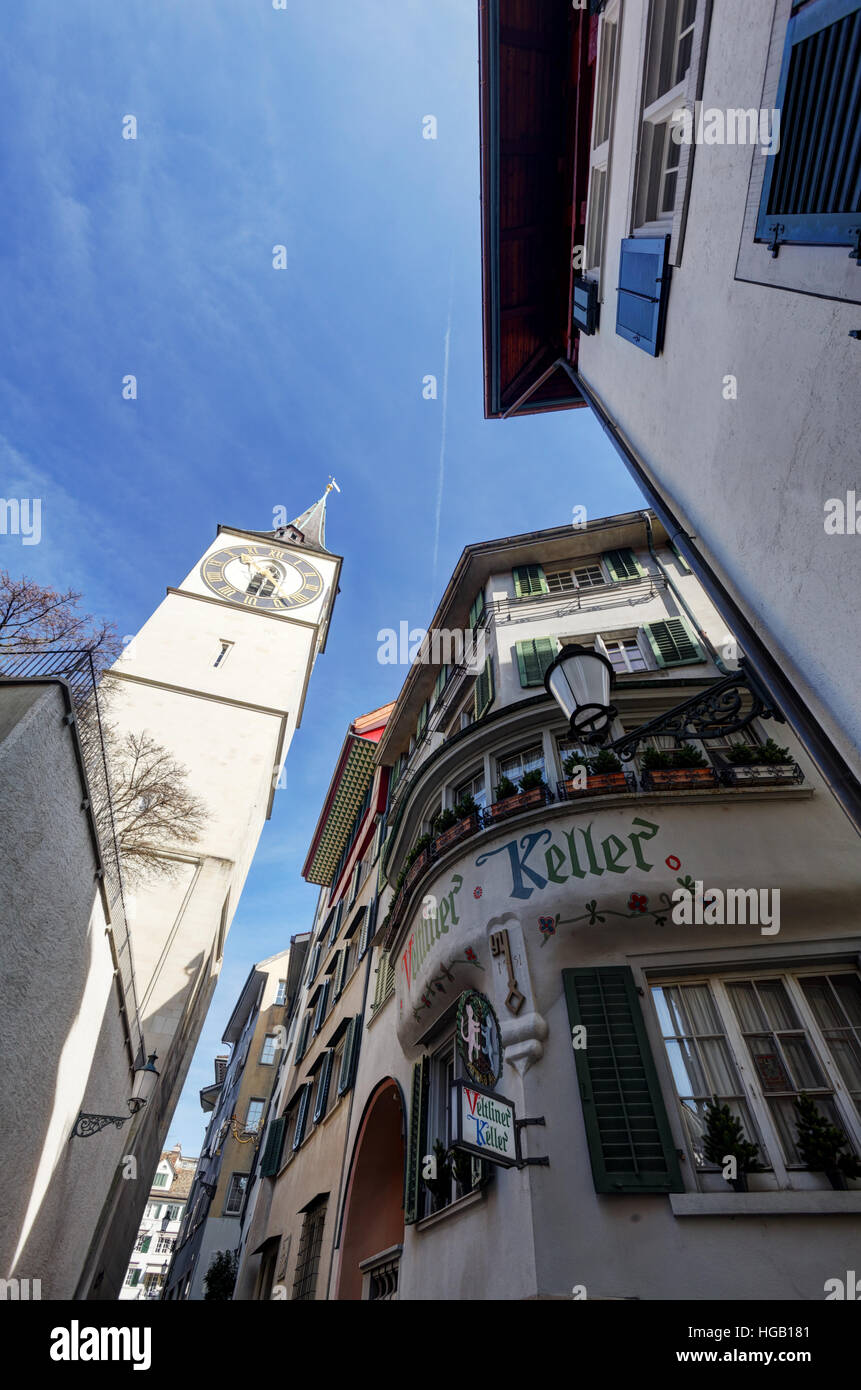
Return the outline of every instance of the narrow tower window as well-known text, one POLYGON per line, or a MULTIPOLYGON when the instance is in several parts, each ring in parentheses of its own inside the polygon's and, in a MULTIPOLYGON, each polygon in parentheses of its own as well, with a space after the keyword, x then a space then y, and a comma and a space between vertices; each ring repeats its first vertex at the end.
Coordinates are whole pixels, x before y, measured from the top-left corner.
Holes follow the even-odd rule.
POLYGON ((221 640, 220 645, 220 649, 214 661, 214 667, 217 668, 223 664, 234 644, 231 641, 221 640))

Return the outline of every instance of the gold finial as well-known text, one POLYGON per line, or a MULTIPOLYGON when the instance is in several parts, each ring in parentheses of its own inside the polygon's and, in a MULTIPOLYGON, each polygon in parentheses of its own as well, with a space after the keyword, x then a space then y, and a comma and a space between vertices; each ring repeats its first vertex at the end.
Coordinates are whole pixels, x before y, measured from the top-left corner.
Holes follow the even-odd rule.
POLYGON ((329 483, 325 489, 327 495, 333 488, 340 493, 341 490, 337 483, 332 475, 330 475, 329 483))

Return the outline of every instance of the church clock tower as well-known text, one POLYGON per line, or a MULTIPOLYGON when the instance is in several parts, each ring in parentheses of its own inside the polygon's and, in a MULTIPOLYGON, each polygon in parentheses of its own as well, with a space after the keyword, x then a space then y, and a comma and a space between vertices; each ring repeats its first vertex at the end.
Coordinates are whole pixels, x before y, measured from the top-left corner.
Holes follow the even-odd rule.
MULTIPOLYGON (((298 728, 315 659, 325 646, 343 560, 325 547, 326 504, 332 481, 321 499, 291 522, 266 533, 221 526, 207 551, 178 587, 168 589, 166 597, 111 670, 110 720, 120 734, 146 732, 187 769, 187 789, 205 806, 205 821, 198 842, 156 848, 170 872, 126 889, 126 904, 141 1023, 147 1051, 158 1053, 159 1082, 137 1128, 133 1147, 142 1177, 155 1168, 217 980, 227 933, 277 787, 284 784, 284 764, 294 731, 298 728)), ((102 1250, 112 1243, 127 1255, 141 1214, 136 1183, 120 1183, 102 1250)), ((107 1278, 96 1297, 117 1296, 107 1278)))

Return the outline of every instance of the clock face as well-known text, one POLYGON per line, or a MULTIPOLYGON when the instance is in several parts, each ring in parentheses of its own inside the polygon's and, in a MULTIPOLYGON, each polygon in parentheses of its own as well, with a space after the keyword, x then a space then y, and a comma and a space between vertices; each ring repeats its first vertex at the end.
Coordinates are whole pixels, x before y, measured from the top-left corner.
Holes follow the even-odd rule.
POLYGON ((314 601, 323 591, 324 581, 317 569, 305 559, 289 555, 281 549, 264 543, 246 543, 223 548, 207 556, 200 568, 201 576, 209 589, 219 597, 248 607, 273 612, 281 612, 304 606, 314 601))

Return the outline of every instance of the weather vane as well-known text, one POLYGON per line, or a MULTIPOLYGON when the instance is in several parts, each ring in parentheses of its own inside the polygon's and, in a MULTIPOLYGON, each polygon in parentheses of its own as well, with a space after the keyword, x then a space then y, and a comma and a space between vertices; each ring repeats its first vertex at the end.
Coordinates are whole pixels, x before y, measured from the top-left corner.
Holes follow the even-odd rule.
POLYGON ((340 493, 341 490, 337 483, 331 474, 326 490, 326 494, 333 489, 333 488, 340 493))

